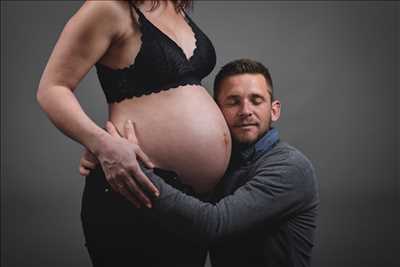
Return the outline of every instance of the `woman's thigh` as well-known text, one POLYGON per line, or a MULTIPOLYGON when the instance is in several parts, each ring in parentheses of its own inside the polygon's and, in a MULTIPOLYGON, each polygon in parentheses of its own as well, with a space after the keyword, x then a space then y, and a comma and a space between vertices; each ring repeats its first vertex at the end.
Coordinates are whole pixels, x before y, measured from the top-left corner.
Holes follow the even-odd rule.
POLYGON ((101 168, 96 168, 86 179, 85 189, 83 194, 81 216, 86 244, 90 257, 94 266, 123 266, 129 263, 133 266, 172 266, 203 266, 206 254, 206 249, 186 242, 178 237, 173 233, 167 232, 161 227, 162 219, 156 221, 145 216, 145 208, 137 209, 121 195, 114 193, 108 185, 101 168))
POLYGON ((149 228, 148 222, 144 223, 141 210, 136 208, 120 194, 113 192, 105 179, 104 174, 100 168, 96 168, 86 179, 82 200, 81 219, 87 248, 91 258, 95 266, 111 266, 112 261, 116 267, 116 261, 124 260, 125 257, 132 258, 132 253, 139 255, 145 253, 148 248, 148 238, 151 238, 148 228, 149 228), (144 237, 147 232, 148 237, 144 237), (95 262, 104 263, 102 265, 95 262))

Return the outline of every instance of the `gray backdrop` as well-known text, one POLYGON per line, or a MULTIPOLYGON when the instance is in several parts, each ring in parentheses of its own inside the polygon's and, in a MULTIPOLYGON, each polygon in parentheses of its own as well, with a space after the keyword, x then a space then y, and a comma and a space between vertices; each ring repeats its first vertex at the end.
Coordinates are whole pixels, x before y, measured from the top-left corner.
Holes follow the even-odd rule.
MULTIPOLYGON (((209 89, 217 70, 227 61, 241 57, 247 57, 263 61, 270 69, 274 80, 277 96, 281 99, 283 111, 278 127, 283 138, 301 150, 312 159, 318 173, 320 184, 321 206, 313 266, 332 267, 377 266, 399 266, 399 172, 400 129, 399 62, 399 24, 400 4, 393 2, 302 2, 196 1, 192 17, 214 43, 218 55, 217 67, 204 83, 209 89)), ((77 172, 81 146, 62 135, 49 121, 34 99, 40 77, 57 38, 67 20, 81 5, 80 1, 57 2, 45 1, 7 2, 1 1, 1 265, 8 266, 89 266, 89 259, 84 247, 79 215, 83 180, 77 172)), ((103 125, 107 115, 106 103, 93 69, 80 85, 76 93, 85 110, 96 122, 103 125)))

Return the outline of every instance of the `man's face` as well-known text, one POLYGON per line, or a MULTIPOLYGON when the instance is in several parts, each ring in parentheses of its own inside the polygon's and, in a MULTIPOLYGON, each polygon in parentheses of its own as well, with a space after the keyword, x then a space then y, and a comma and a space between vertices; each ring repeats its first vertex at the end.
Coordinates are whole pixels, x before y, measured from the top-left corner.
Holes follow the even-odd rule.
POLYGON ((269 130, 272 122, 277 121, 280 115, 280 103, 277 99, 271 103, 271 89, 262 74, 238 74, 224 79, 221 83, 217 102, 224 116, 230 130, 233 139, 236 143, 243 144, 251 144, 257 141, 265 132, 269 130))

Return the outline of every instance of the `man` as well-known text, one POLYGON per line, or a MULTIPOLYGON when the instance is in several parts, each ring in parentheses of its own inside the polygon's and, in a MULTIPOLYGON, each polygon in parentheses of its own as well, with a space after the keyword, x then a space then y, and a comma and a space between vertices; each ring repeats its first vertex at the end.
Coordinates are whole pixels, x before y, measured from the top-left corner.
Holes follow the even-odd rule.
MULTIPOLYGON (((145 211, 149 216, 162 221, 162 227, 184 237, 189 241, 209 245, 212 266, 310 266, 319 199, 316 179, 313 167, 307 158, 298 150, 279 140, 278 130, 271 127, 271 123, 277 121, 280 115, 280 102, 273 97, 272 80, 267 68, 255 61, 242 59, 231 62, 222 67, 214 82, 214 97, 224 116, 229 127, 233 142, 232 157, 227 171, 213 196, 213 203, 207 203, 181 192, 165 182, 150 169, 143 167, 145 173, 158 188, 161 196, 153 199, 153 208, 145 211)), ((128 137, 129 141, 137 142, 132 126, 128 137)), ((108 127, 110 134, 117 136, 116 128, 108 127)))

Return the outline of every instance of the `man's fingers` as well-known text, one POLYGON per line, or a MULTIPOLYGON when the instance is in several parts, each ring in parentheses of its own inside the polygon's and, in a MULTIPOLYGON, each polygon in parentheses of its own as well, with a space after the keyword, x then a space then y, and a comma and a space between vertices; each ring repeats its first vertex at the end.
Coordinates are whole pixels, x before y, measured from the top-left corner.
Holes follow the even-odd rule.
POLYGON ((81 176, 88 176, 90 174, 90 170, 85 168, 82 166, 79 167, 79 172, 81 176))
POLYGON ((95 164, 99 163, 98 162, 98 159, 95 157, 93 153, 92 153, 86 148, 82 156, 82 159, 84 159, 95 164))
POLYGON ((107 121, 106 124, 106 129, 108 133, 112 136, 116 137, 120 137, 120 136, 117 130, 113 124, 109 121, 107 121))
POLYGON ((157 197, 159 196, 159 192, 158 190, 150 180, 143 172, 139 167, 139 170, 137 171, 132 173, 132 174, 136 179, 137 182, 139 182, 142 188, 157 197))
POLYGON ((87 149, 85 149, 79 163, 79 172, 81 176, 87 176, 89 175, 91 170, 95 169, 96 166, 98 162, 97 158, 87 149))
POLYGON ((95 169, 96 163, 90 162, 92 161, 87 160, 84 158, 82 158, 80 164, 83 167, 87 169, 95 169))
POLYGON ((136 131, 134 123, 130 120, 127 120, 125 123, 124 128, 124 132, 125 136, 130 143, 137 144, 138 146, 138 141, 136 135, 136 131))

